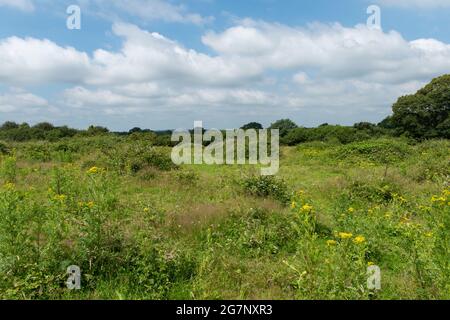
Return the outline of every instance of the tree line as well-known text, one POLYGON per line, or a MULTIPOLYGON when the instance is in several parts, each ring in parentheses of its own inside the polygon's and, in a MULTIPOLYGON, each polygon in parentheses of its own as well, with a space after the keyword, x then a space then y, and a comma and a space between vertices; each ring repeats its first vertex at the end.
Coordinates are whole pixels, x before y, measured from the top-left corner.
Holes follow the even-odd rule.
MULTIPOLYGON (((325 123, 315 128, 300 127, 290 119, 282 119, 272 123, 269 129, 280 129, 281 143, 291 145, 311 141, 333 141, 344 143, 384 136, 403 136, 419 140, 438 138, 450 139, 450 75, 445 75, 434 79, 427 85, 415 94, 400 97, 392 108, 393 114, 377 124, 365 122, 358 123, 353 126, 330 125, 325 123)), ((8 120, 0 126, 0 140, 19 141, 40 140, 54 141, 64 138, 94 136, 109 134, 138 136, 151 135, 158 145, 171 145, 170 136, 172 131, 153 131, 148 129, 134 128, 126 132, 110 132, 107 128, 99 126, 91 126, 85 130, 79 130, 63 126, 55 126, 47 122, 39 123, 33 126, 26 123, 19 124, 8 120)), ((259 122, 252 122, 240 127, 244 129, 264 129, 259 122)))

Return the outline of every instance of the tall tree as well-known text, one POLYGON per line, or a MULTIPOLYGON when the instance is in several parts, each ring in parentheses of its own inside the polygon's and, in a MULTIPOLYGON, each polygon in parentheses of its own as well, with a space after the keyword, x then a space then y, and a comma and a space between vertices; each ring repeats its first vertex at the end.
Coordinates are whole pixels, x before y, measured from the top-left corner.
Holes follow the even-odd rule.
POLYGON ((392 123, 399 134, 404 134, 418 139, 437 138, 450 138, 450 121, 449 117, 450 107, 450 75, 445 75, 435 79, 429 84, 413 95, 402 96, 393 106, 393 110, 392 123))

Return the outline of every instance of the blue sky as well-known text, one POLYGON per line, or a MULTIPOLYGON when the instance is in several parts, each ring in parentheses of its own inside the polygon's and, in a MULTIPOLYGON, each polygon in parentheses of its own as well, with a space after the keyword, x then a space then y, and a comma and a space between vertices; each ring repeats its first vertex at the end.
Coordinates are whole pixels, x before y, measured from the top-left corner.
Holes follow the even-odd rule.
POLYGON ((314 126, 325 122, 349 125, 359 121, 379 121, 389 114, 392 103, 401 95, 412 93, 435 76, 450 72, 450 0, 353 0, 341 1, 247 0, 243 1, 209 0, 170 1, 158 0, 77 0, 61 1, 39 0, 0 0, 0 122, 8 120, 32 123, 44 121, 84 128, 91 124, 103 125, 115 130, 126 130, 135 126, 156 129, 192 127, 194 120, 202 120, 207 127, 232 128, 250 121, 259 121, 266 125, 280 118, 288 117, 305 126, 314 126), (82 19, 81 30, 67 30, 66 25, 66 8, 72 4, 80 5, 82 19), (372 3, 380 6, 382 31, 367 27, 367 9, 372 3))

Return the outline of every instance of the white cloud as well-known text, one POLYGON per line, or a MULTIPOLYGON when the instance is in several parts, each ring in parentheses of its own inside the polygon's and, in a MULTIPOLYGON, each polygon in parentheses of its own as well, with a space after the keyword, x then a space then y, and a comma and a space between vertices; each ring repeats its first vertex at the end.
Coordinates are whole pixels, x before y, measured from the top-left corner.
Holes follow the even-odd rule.
POLYGON ((261 66, 263 70, 291 70, 314 69, 319 76, 341 79, 346 78, 357 78, 373 81, 389 83, 403 82, 413 79, 425 79, 441 73, 450 71, 450 45, 431 39, 421 39, 409 42, 398 33, 393 31, 387 33, 377 30, 370 29, 364 25, 359 25, 353 28, 347 28, 337 24, 330 25, 314 24, 306 28, 294 28, 282 25, 244 20, 241 26, 231 28, 220 34, 210 33, 203 37, 203 42, 212 48, 220 55, 230 60, 239 61, 241 65, 256 65, 261 66), (253 42, 243 40, 243 34, 251 34, 255 35, 253 42))
POLYGON ((34 114, 39 113, 45 111, 54 111, 55 109, 51 106, 47 100, 43 98, 27 92, 21 89, 15 89, 11 88, 8 92, 4 94, 0 94, 0 112, 5 113, 10 113, 17 112, 28 114, 34 114))
MULTIPOLYGON (((12 37, 0 41, 0 82, 13 85, 64 83, 70 87, 62 92, 58 105, 79 115, 103 114, 107 116, 120 115, 137 118, 163 112, 194 113, 207 119, 212 115, 219 121, 245 116, 274 118, 292 115, 313 123, 329 118, 344 123, 364 120, 377 121, 390 112, 391 105, 399 95, 411 93, 435 76, 450 72, 450 45, 434 39, 419 39, 409 42, 396 31, 386 32, 371 30, 362 25, 351 28, 335 25, 314 24, 301 28, 249 20, 244 20, 221 33, 207 32, 202 39, 205 45, 216 53, 208 54, 191 49, 161 35, 143 30, 134 25, 119 23, 114 24, 113 33, 122 39, 122 46, 117 50, 97 49, 90 55, 72 48, 64 47, 48 40, 12 37)), ((3 102, 2 111, 12 110, 14 104, 3 102)), ((157 124, 168 127, 172 124, 157 124)), ((5 101, 12 101, 10 96, 5 101)))
POLYGON ((35 8, 33 2, 30 0, 0 0, 0 7, 4 6, 16 9, 23 11, 28 12, 34 11, 35 8))
POLYGON ((51 82, 61 82, 76 83, 83 80, 89 70, 89 59, 88 55, 69 47, 65 48, 59 46, 53 42, 43 39, 11 37, 0 41, 0 61, 2 61, 0 69, 0 81, 14 85, 19 84, 45 84, 51 82))

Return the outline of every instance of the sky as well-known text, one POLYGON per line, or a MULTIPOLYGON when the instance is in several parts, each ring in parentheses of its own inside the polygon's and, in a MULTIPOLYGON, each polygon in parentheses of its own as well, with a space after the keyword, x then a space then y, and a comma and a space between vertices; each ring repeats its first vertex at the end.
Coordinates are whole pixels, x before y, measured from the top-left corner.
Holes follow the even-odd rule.
POLYGON ((392 104, 401 96, 414 93, 433 78, 450 72, 450 0, 241 0, 13 0, 0 0, 0 123, 6 121, 26 122, 32 124, 45 121, 82 129, 92 125, 99 125, 120 131, 136 127, 158 130, 192 127, 195 120, 202 121, 207 128, 234 128, 254 120, 266 126, 278 119, 290 118, 299 125, 309 127, 324 123, 348 125, 363 121, 379 122, 391 113, 392 104), (72 5, 80 7, 81 29, 69 29, 67 8, 72 5), (373 14, 366 11, 370 5, 379 6, 381 15, 380 29, 366 22, 373 14))

